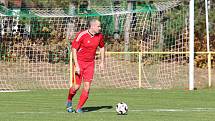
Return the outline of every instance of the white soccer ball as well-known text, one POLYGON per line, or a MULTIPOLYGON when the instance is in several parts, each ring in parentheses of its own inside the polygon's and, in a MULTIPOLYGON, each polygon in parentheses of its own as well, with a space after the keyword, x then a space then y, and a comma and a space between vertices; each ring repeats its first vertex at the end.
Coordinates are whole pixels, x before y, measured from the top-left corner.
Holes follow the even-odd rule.
POLYGON ((128 110, 128 107, 126 103, 122 102, 118 103, 116 106, 116 110, 117 114, 123 115, 127 114, 128 110))

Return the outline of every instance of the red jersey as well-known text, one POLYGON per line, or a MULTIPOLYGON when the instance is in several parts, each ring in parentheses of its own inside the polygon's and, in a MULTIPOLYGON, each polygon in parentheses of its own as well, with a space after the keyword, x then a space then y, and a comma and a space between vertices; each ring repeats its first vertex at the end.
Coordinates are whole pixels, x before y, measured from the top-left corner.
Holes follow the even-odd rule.
POLYGON ((104 47, 104 44, 103 35, 100 33, 93 35, 92 35, 87 31, 89 30, 84 30, 86 31, 83 31, 77 34, 75 38, 72 43, 72 47, 76 49, 77 51, 77 59, 83 61, 89 62, 90 61, 94 61, 96 53, 96 50, 99 45, 100 48, 104 47))

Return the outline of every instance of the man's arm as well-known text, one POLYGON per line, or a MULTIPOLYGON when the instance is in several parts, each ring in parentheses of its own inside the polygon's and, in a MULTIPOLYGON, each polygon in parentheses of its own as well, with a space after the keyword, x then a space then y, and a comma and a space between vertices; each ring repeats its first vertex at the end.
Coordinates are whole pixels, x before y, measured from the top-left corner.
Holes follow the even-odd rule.
POLYGON ((102 48, 100 48, 101 59, 100 66, 101 69, 104 70, 104 64, 105 54, 105 50, 103 46, 102 48))
POLYGON ((74 48, 72 48, 73 57, 75 65, 75 70, 77 74, 80 74, 80 69, 77 59, 77 50, 74 48))

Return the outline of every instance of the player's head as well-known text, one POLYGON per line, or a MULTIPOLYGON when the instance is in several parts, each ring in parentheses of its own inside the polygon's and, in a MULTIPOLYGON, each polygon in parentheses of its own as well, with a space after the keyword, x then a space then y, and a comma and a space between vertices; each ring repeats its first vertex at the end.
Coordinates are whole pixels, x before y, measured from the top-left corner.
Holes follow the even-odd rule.
POLYGON ((93 31, 93 34, 96 34, 100 32, 101 30, 101 25, 100 21, 96 19, 93 19, 89 21, 89 29, 92 33, 93 31))

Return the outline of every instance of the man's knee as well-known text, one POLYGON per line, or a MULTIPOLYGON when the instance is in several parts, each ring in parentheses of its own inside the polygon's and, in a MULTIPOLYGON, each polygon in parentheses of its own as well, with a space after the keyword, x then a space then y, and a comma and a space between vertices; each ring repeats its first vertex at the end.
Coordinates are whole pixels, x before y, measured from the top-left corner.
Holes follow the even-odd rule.
POLYGON ((89 91, 90 87, 90 82, 84 82, 84 87, 83 87, 85 91, 89 91))

